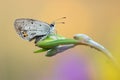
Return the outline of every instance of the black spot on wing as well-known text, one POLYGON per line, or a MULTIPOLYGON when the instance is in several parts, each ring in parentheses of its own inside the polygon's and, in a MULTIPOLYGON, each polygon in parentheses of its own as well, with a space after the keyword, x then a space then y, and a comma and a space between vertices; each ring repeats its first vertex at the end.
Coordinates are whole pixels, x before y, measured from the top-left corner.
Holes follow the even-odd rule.
POLYGON ((18 27, 18 30, 21 31, 22 29, 22 27, 18 27))
POLYGON ((42 26, 40 23, 39 26, 42 26))
POLYGON ((26 22, 23 21, 22 23, 24 24, 26 22))
POLYGON ((37 33, 31 33, 31 35, 35 35, 37 33))
POLYGON ((33 21, 31 21, 31 24, 33 24, 33 21))

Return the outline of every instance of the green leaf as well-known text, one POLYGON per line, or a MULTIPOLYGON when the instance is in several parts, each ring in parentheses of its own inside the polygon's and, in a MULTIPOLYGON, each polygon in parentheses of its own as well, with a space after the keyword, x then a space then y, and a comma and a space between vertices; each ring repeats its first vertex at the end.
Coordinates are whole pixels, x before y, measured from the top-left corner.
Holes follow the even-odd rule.
POLYGON ((34 51, 34 53, 41 53, 47 51, 47 49, 41 49, 34 51))
POLYGON ((46 55, 48 57, 49 57, 53 56, 57 54, 57 47, 53 48, 49 50, 48 51, 46 55))

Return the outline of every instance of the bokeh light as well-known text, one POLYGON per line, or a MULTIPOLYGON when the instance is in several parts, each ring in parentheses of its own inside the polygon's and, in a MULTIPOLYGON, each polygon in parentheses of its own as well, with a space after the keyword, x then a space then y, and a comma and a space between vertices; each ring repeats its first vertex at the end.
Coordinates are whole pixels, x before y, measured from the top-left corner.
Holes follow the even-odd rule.
POLYGON ((14 29, 14 28, 13 24, 15 19, 20 18, 31 18, 41 20, 50 23, 56 19, 65 16, 68 18, 65 20, 66 24, 58 24, 56 25, 57 33, 62 35, 68 37, 72 38, 73 35, 79 33, 84 33, 90 36, 96 41, 100 43, 106 47, 113 55, 118 61, 120 64, 120 50, 119 52, 120 44, 120 36, 119 38, 120 30, 120 1, 118 0, 63 0, 0 0, 0 38, 1 36, 0 45, 0 80, 120 80, 119 74, 120 74, 119 72, 111 62, 103 54, 95 50, 85 46, 74 47, 76 48, 64 52, 53 57, 44 57, 45 53, 38 54, 34 54, 33 51, 39 48, 35 47, 33 42, 28 42, 19 38, 14 29), (89 75, 85 78, 87 79, 80 78, 89 75))

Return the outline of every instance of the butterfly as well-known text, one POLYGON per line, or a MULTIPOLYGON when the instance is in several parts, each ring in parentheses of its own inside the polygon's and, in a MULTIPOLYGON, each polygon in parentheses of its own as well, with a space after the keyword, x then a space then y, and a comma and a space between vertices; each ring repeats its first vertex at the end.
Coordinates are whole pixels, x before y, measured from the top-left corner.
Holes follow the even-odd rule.
MULTIPOLYGON (((39 40, 43 40, 44 39, 50 34, 55 32, 55 31, 54 27, 56 22, 52 22, 51 24, 45 23, 47 22, 39 21, 34 19, 26 18, 18 18, 20 19, 16 19, 14 23, 14 25, 15 29, 19 36, 25 40, 32 41, 34 39, 35 39, 35 43, 39 41, 39 40)), ((63 19, 67 17, 61 17, 63 18, 59 18, 59 19, 63 19)), ((64 23, 63 21, 62 23, 64 23)))

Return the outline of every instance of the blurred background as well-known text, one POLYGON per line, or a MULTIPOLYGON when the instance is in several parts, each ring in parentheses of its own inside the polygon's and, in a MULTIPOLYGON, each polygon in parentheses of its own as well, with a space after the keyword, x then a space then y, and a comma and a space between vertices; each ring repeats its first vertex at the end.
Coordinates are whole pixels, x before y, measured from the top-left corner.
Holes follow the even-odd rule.
POLYGON ((120 50, 119 52, 120 44, 120 1, 118 0, 0 0, 0 80, 120 80, 120 73, 117 68, 116 70, 114 63, 113 65, 110 60, 102 53, 96 50, 90 48, 86 46, 79 46, 52 57, 48 57, 44 56, 45 54, 46 53, 34 54, 33 51, 38 49, 40 49, 34 46, 34 42, 28 42, 20 38, 15 31, 14 26, 13 24, 15 19, 20 18, 30 18, 39 20, 44 21, 50 23, 56 19, 62 17, 66 16, 68 18, 65 20, 66 24, 58 24, 56 25, 57 31, 57 33, 67 37, 72 38, 74 34, 81 33, 87 34, 88 35, 92 37, 93 39, 106 47, 118 61, 120 64, 120 50))

